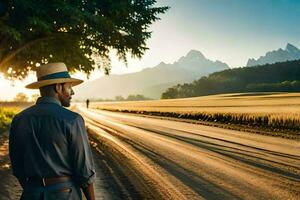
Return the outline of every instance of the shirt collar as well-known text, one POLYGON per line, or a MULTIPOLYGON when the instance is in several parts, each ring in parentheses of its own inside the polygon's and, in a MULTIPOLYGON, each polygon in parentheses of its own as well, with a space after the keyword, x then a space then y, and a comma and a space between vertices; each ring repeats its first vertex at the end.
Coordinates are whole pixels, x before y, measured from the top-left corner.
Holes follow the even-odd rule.
POLYGON ((58 105, 61 106, 61 104, 59 100, 53 97, 45 96, 43 97, 39 97, 37 100, 36 104, 47 103, 53 103, 58 105))

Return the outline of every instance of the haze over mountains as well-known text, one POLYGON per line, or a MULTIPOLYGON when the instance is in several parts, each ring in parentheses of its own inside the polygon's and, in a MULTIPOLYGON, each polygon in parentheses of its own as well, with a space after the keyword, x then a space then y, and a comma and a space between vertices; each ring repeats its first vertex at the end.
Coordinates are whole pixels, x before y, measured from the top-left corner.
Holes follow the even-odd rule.
POLYGON ((296 47, 291 44, 288 43, 284 51, 281 47, 277 50, 271 51, 266 53, 265 56, 262 56, 259 58, 257 60, 252 58, 248 60, 247 65, 248 66, 254 66, 261 65, 269 63, 270 64, 274 64, 272 63, 287 61, 296 60, 300 59, 300 50, 296 47))
MULTIPOLYGON (((150 98, 156 99, 160 98, 162 93, 168 88, 178 84, 189 83, 214 72, 230 69, 227 64, 220 61, 212 61, 208 59, 199 51, 192 50, 172 64, 167 64, 163 62, 152 68, 146 68, 139 72, 132 73, 128 74, 104 76, 96 80, 91 81, 75 87, 75 94, 74 98, 78 100, 83 100, 88 98, 93 99, 105 99, 107 98, 112 99, 116 96, 120 95, 124 97, 131 95, 140 94, 150 98)), ((252 66, 276 63, 277 62, 281 62, 289 60, 296 60, 300 59, 300 50, 296 47, 288 43, 285 49, 280 49, 268 52, 263 56, 262 56, 257 59, 249 59, 247 63, 248 67, 252 66)))
POLYGON ((172 64, 167 64, 163 62, 152 68, 146 68, 139 72, 121 75, 115 75, 105 76, 100 78, 75 87, 75 94, 74 99, 83 100, 87 98, 91 98, 95 99, 100 98, 113 98, 119 95, 126 97, 131 94, 141 94, 147 97, 153 98, 155 99, 160 98, 161 93, 170 87, 179 83, 190 82, 202 76, 207 75, 213 72, 229 69, 228 65, 219 61, 212 61, 208 59, 200 52, 192 49, 187 55, 182 57, 177 61, 172 64))

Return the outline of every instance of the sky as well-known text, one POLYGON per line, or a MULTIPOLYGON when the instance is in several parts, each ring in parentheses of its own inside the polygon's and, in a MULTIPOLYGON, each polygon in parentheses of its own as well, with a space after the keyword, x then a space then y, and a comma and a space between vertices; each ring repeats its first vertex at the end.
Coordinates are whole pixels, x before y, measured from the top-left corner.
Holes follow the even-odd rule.
MULTIPOLYGON (((146 42, 149 49, 140 61, 129 58, 129 62, 127 68, 123 63, 118 61, 113 51, 111 52, 112 62, 112 74, 121 74, 139 71, 147 67, 153 67, 162 62, 169 63, 173 63, 193 49, 201 51, 205 57, 213 61, 218 60, 226 63, 232 68, 245 66, 249 58, 257 58, 269 51, 285 47, 288 42, 300 48, 300 0, 158 0, 157 5, 166 5, 172 7, 164 14, 160 15, 161 20, 153 24, 150 28, 152 32, 152 37, 146 42)), ((35 77, 33 73, 25 82, 15 82, 13 87, 11 82, 4 80, 3 76, 0 76, 0 100, 10 100, 19 92, 23 92, 29 95, 38 92, 24 89, 25 84, 35 81, 35 77)), ((89 80, 93 80, 104 75, 101 71, 96 71, 89 80)), ((84 75, 76 73, 75 77, 86 79, 84 75)))

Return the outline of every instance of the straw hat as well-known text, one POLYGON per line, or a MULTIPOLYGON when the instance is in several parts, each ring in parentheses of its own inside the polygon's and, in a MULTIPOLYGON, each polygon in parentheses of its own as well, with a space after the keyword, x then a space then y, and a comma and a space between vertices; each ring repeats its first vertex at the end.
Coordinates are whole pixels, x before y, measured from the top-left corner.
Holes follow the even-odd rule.
POLYGON ((36 74, 37 76, 37 82, 34 82, 28 85, 26 85, 26 88, 31 89, 38 89, 41 87, 48 85, 59 83, 68 83, 66 82, 72 83, 73 86, 77 85, 83 82, 83 80, 72 78, 71 77, 69 73, 65 64, 63 63, 48 63, 50 64, 43 65, 37 68, 36 74))

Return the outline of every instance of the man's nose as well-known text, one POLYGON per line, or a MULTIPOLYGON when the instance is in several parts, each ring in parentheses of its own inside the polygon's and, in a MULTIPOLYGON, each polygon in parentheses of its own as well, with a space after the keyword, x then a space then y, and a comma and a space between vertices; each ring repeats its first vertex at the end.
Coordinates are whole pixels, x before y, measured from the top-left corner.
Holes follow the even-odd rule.
POLYGON ((71 87, 71 95, 74 95, 75 94, 73 89, 71 87))

